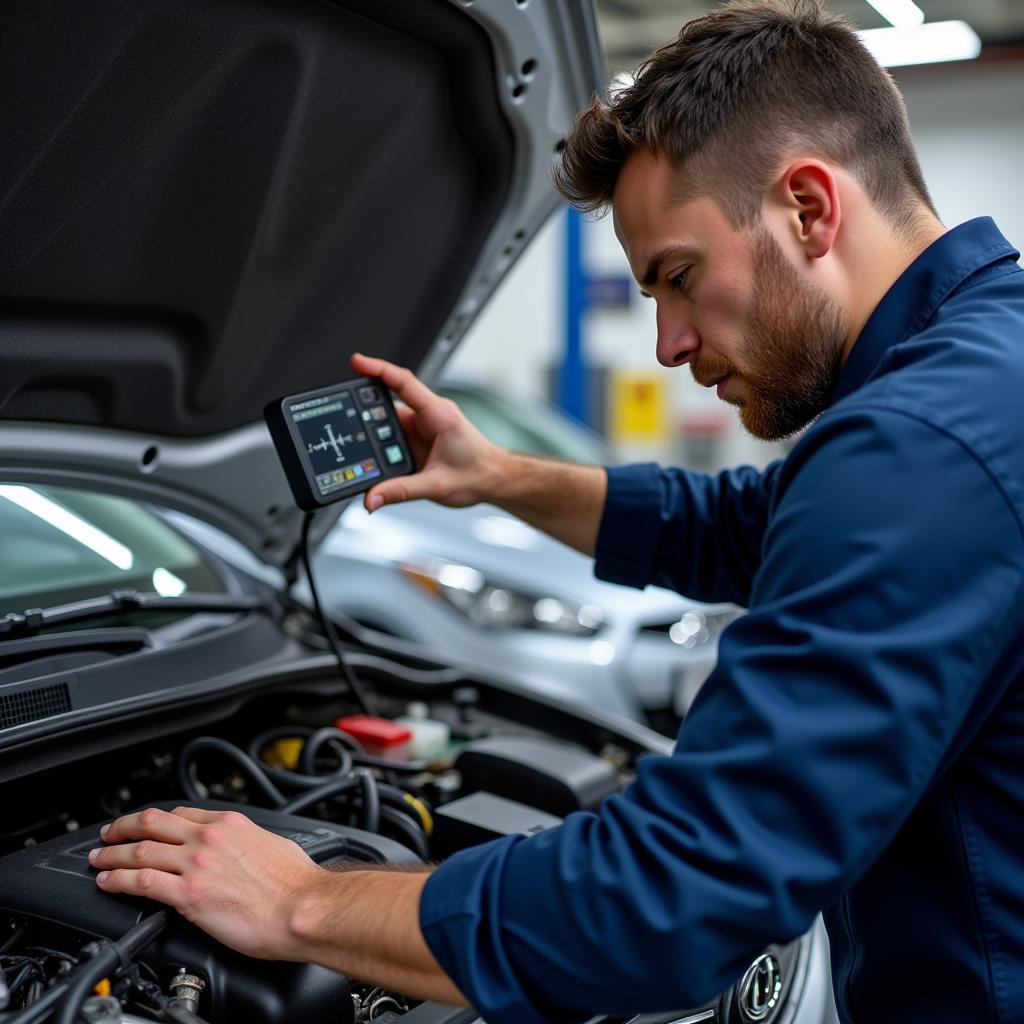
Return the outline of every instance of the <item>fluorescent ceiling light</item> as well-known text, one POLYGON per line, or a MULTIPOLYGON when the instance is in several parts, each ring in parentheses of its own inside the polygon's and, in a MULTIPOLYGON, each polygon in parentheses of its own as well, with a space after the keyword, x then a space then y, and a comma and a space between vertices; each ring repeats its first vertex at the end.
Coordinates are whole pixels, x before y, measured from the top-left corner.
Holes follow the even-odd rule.
POLYGON ((877 12, 894 26, 900 28, 912 28, 922 24, 925 19, 924 13, 918 5, 911 0, 866 0, 877 12))
POLYGON ((946 21, 922 24, 914 28, 888 28, 859 31, 858 35, 862 42, 879 63, 885 67, 974 59, 979 55, 981 48, 980 38, 965 21, 946 21))
POLYGON ((103 531, 31 488, 25 486, 3 485, 0 489, 0 496, 17 505, 69 536, 124 571, 131 569, 133 562, 133 554, 128 548, 103 531))
POLYGON ((182 595, 187 589, 187 584, 174 574, 165 568, 159 567, 153 571, 152 578, 154 589, 158 594, 168 597, 176 597, 182 595))

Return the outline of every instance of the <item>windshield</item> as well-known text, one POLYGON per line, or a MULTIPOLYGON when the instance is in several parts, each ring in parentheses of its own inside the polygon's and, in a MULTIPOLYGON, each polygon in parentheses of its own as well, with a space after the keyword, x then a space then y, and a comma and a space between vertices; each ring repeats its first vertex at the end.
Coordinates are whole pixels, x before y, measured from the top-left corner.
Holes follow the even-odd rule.
POLYGON ((147 507, 132 500, 71 488, 4 483, 0 484, 0 615, 36 607, 49 607, 125 589, 175 596, 191 591, 224 593, 224 585, 200 551, 147 507))

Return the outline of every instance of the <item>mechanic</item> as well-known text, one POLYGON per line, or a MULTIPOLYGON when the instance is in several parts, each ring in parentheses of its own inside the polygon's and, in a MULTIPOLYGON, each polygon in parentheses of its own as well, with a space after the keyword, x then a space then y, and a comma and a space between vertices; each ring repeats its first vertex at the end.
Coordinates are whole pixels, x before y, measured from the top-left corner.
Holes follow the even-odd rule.
MULTIPOLYGON (((642 760, 635 784, 603 805, 533 837, 504 839, 457 854, 432 872, 322 871, 289 841, 264 833, 242 816, 186 809, 128 815, 106 827, 106 847, 92 855, 101 888, 165 901, 228 944, 258 957, 312 960, 411 995, 472 1004, 493 1024, 520 1024, 698 1005, 735 980, 765 944, 801 935, 823 911, 831 940, 838 1007, 845 1021, 952 1023, 1020 1020, 1024 1003, 1024 642, 1024 279, 1014 250, 987 218, 946 231, 927 196, 899 92, 847 27, 813 1, 748 0, 695 20, 642 66, 633 86, 584 110, 567 142, 557 183, 579 209, 610 210, 635 277, 657 306, 657 355, 738 407, 744 427, 761 439, 800 436, 787 460, 712 476, 642 465, 602 471, 500 452, 406 370, 364 355, 352 358, 357 373, 380 375, 405 402, 402 417, 422 471, 370 490, 366 507, 426 497, 455 507, 490 500, 595 558, 599 577, 639 587, 654 582, 706 601, 733 601, 750 609, 722 635, 718 665, 692 706, 672 756, 642 760)), ((984 167, 966 187, 984 189, 984 167)))

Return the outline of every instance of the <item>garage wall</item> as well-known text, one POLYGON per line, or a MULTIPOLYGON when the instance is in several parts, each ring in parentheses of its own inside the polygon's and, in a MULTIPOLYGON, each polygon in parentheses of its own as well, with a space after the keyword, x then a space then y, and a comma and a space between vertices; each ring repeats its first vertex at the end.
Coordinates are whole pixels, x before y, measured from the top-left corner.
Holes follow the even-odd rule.
MULTIPOLYGON (((950 227, 978 215, 991 214, 1010 241, 1024 246, 1024 64, 987 65, 976 64, 908 70, 900 81, 927 180, 942 220, 950 227)), ((665 391, 664 420, 660 438, 618 442, 624 459, 651 458, 708 468, 748 462, 762 466, 785 448, 752 440, 739 429, 734 412, 720 403, 712 392, 696 387, 686 371, 661 369, 654 359, 654 305, 634 292, 629 309, 591 313, 587 325, 587 357, 591 366, 604 368, 612 382, 628 374, 646 375, 665 391), (721 433, 712 433, 720 420, 721 433)), ((558 362, 563 340, 563 215, 557 215, 541 233, 479 319, 448 367, 457 376, 485 381, 515 393, 547 395, 551 367, 558 362)), ((584 253, 589 270, 595 274, 621 274, 629 272, 608 219, 584 225, 584 253)))

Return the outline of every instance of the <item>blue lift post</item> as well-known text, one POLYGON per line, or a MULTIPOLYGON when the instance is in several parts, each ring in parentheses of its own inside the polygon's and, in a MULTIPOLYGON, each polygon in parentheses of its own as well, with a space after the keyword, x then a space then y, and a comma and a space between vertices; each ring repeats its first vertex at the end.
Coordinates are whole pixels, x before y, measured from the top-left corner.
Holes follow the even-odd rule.
POLYGON ((582 218, 576 210, 570 208, 566 210, 565 227, 565 345, 562 363, 558 370, 556 400, 562 409, 582 423, 588 424, 588 377, 582 349, 583 323, 588 304, 587 291, 588 283, 582 262, 582 218))
POLYGON ((629 273, 613 273, 590 278, 584 267, 582 247, 583 217, 572 208, 566 210, 565 227, 565 276, 565 342, 562 362, 555 374, 555 401, 563 410, 583 424, 600 431, 604 412, 604 404, 600 394, 593 391, 592 368, 588 367, 583 356, 586 315, 592 310, 624 310, 630 306, 636 286, 629 273))

